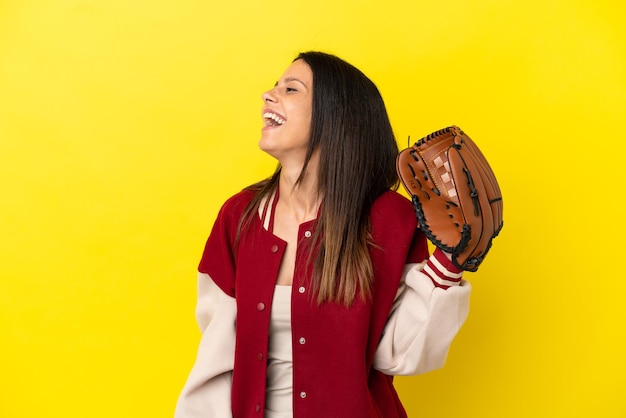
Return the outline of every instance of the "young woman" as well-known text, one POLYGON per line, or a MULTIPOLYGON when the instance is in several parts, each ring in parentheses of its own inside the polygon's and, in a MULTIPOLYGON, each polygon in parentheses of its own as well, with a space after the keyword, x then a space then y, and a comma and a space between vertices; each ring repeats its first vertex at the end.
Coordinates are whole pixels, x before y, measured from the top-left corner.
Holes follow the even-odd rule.
POLYGON ((209 235, 199 267, 197 318, 202 334, 197 359, 177 404, 176 418, 203 417, 330 418, 403 417, 407 416, 393 386, 392 376, 421 373, 443 366, 451 342, 468 314, 470 287, 446 254, 437 249, 429 258, 426 238, 417 228, 411 202, 394 191, 398 184, 394 165, 398 150, 382 98, 376 86, 359 70, 335 56, 319 52, 300 53, 272 89, 263 94, 263 127, 259 147, 279 161, 277 170, 269 179, 245 189, 225 202, 209 235))

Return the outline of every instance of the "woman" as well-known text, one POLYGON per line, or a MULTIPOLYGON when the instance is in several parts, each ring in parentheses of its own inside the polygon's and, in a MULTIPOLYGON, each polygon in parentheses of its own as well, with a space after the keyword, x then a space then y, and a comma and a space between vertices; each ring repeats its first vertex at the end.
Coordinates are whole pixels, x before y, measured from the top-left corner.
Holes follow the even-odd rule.
POLYGON ((195 363, 177 404, 176 417, 293 417, 390 418, 407 416, 392 384, 392 375, 421 373, 443 366, 451 341, 467 316, 470 287, 446 255, 437 249, 429 258, 426 237, 417 229, 411 202, 396 193, 395 160, 398 150, 382 98, 375 86, 361 71, 335 56, 316 51, 299 54, 272 89, 263 94, 261 149, 276 158, 279 166, 272 177, 235 195, 223 205, 205 247, 199 267, 197 318, 203 334, 195 363))

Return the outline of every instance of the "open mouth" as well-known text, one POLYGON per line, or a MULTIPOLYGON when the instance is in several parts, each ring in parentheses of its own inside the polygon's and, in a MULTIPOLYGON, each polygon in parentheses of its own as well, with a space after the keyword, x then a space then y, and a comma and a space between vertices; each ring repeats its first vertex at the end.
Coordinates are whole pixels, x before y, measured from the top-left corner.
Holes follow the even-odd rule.
POLYGON ((267 111, 263 113, 263 118, 265 126, 278 126, 283 125, 286 121, 283 117, 275 113, 268 111, 267 111))

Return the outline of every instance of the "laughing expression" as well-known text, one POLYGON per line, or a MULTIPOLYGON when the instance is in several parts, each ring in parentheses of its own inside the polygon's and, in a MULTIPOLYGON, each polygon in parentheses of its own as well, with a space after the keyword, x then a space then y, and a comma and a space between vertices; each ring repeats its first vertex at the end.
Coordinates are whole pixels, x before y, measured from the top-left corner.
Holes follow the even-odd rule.
POLYGON ((263 128, 259 148, 278 159, 283 165, 292 159, 303 161, 309 141, 311 124, 313 87, 313 74, 307 63, 300 59, 292 63, 272 89, 261 95, 265 105, 262 110, 263 128))

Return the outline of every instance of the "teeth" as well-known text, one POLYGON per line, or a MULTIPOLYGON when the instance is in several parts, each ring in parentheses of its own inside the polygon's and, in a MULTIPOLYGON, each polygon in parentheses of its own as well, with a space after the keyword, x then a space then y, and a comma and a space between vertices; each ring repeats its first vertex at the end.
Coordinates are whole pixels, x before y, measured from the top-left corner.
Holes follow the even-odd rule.
POLYGON ((277 124, 281 125, 285 123, 285 120, 279 116, 271 112, 267 112, 263 114, 263 117, 266 119, 270 119, 277 123, 277 124))

